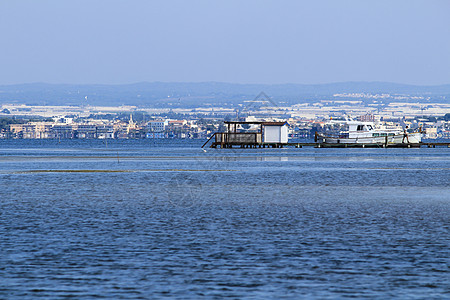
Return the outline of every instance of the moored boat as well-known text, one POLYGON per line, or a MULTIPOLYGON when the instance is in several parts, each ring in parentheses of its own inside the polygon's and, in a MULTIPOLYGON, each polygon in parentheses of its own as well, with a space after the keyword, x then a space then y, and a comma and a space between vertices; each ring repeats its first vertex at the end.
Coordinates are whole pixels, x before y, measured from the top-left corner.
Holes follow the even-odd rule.
POLYGON ((341 131, 338 135, 334 136, 317 133, 316 132, 315 141, 325 145, 330 144, 330 145, 343 144, 356 144, 380 146, 399 145, 420 146, 422 135, 420 127, 416 132, 410 132, 407 127, 404 129, 391 129, 377 128, 373 122, 351 121, 344 122, 348 125, 348 131, 341 131))

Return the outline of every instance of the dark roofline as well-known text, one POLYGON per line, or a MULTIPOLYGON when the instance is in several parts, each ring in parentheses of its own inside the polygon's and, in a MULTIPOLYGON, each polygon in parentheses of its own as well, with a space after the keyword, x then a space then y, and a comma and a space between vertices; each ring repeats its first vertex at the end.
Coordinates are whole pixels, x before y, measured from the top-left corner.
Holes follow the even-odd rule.
POLYGON ((248 121, 250 122, 244 121, 241 122, 237 121, 224 121, 225 124, 252 124, 270 126, 282 126, 286 124, 288 123, 286 122, 273 122, 255 121, 248 121))

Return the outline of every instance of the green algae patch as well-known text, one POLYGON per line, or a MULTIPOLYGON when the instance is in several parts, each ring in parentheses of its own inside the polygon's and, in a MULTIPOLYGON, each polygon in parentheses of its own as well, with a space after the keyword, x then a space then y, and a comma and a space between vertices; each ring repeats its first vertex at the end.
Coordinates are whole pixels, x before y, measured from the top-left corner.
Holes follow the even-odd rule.
POLYGON ((30 170, 28 171, 21 171, 16 173, 124 173, 135 172, 131 170, 30 170))
POLYGON ((156 169, 134 170, 112 170, 108 169, 104 170, 99 169, 93 170, 50 170, 36 170, 16 171, 11 173, 20 174, 46 173, 125 173, 148 172, 224 172, 237 171, 235 170, 208 170, 200 169, 202 170, 194 169, 156 169))

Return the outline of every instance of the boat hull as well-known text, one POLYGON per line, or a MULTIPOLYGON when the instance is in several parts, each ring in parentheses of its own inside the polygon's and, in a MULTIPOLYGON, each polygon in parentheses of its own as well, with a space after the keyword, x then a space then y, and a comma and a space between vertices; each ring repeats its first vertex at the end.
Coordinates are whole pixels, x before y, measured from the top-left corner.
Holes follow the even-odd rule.
POLYGON ((419 144, 421 141, 421 133, 409 133, 405 136, 404 134, 400 134, 391 136, 367 137, 348 138, 344 138, 324 136, 319 135, 317 140, 319 143, 330 144, 356 144, 377 145, 377 144, 381 145, 404 144, 419 144))

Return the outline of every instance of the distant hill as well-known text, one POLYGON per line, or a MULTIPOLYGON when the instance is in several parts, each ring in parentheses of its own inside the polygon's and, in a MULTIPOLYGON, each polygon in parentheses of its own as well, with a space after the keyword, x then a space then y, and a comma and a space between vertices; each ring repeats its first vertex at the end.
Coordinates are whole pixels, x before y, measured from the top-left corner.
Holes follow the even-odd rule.
POLYGON ((247 100, 253 100, 262 90, 277 102, 296 103, 308 102, 332 98, 335 93, 359 93, 382 94, 380 93, 415 95, 430 97, 436 102, 448 102, 450 98, 450 85, 421 86, 381 82, 348 82, 310 85, 300 84, 239 84, 215 82, 185 83, 142 82, 133 84, 115 85, 96 85, 58 84, 37 83, 0 86, 0 103, 23 103, 31 105, 77 105, 84 104, 104 106, 111 105, 134 105, 144 107, 192 107, 204 105, 235 105, 247 100))

